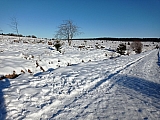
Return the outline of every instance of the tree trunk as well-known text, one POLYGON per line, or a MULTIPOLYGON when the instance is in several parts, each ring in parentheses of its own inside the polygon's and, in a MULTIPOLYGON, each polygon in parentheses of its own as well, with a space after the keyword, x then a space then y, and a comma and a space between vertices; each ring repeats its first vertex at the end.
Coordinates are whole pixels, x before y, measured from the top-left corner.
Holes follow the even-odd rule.
POLYGON ((70 47, 71 45, 71 41, 72 41, 69 37, 68 35, 68 43, 70 47))

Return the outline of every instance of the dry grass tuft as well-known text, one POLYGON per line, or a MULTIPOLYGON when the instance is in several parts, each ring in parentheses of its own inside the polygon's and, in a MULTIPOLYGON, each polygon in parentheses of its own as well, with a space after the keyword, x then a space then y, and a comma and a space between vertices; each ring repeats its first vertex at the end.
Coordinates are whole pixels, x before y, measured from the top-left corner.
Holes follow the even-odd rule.
POLYGON ((28 69, 28 73, 32 73, 30 69, 28 69))
POLYGON ((40 69, 44 72, 46 71, 43 69, 44 68, 40 66, 40 69))
POLYGON ((11 74, 3 76, 0 77, 0 80, 8 78, 9 79, 13 79, 19 76, 21 74, 16 74, 15 70, 14 72, 13 70, 13 74, 11 74))
POLYGON ((48 41, 48 45, 53 45, 53 43, 48 41))
POLYGON ((23 70, 21 70, 21 73, 25 73, 25 71, 23 70))

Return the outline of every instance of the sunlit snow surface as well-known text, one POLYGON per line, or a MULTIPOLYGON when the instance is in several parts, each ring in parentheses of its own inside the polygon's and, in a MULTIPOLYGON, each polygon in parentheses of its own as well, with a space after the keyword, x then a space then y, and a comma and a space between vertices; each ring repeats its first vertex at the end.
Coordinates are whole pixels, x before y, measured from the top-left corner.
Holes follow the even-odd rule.
MULTIPOLYGON (((116 57, 118 54, 108 51, 108 49, 114 49, 118 46, 119 42, 116 43, 103 41, 88 41, 88 43, 81 41, 74 41, 72 46, 78 46, 83 45, 92 47, 85 49, 80 49, 76 47, 68 47, 66 42, 63 48, 63 54, 56 51, 54 47, 50 46, 46 43, 14 43, 12 38, 6 38, 1 39, 0 50, 1 50, 0 57, 0 75, 10 74, 14 71, 19 74, 23 68, 25 75, 24 73, 14 79, 5 79, 0 81, 0 119, 14 119, 19 120, 23 119, 28 120, 46 120, 48 119, 53 120, 57 119, 66 120, 74 119, 85 120, 125 119, 132 120, 138 119, 147 120, 160 119, 160 61, 159 54, 157 49, 152 50, 153 46, 149 46, 148 51, 137 55, 135 55, 116 57), (106 47, 105 49, 97 49, 93 46, 98 43, 106 47), (36 67, 36 61, 46 71, 44 72, 38 67, 36 67), (26 73, 29 68, 34 73, 26 73)), ((148 45, 153 43, 144 43, 148 45)), ((30 41, 34 41, 34 39, 30 41)))

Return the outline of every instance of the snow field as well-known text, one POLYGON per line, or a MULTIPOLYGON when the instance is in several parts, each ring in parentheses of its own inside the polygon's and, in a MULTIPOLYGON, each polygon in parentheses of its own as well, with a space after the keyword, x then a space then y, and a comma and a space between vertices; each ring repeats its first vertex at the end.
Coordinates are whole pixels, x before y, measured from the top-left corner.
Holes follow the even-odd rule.
POLYGON ((12 118, 20 119, 26 115, 28 119, 33 117, 38 119, 43 118, 45 114, 46 115, 46 119, 50 117, 54 114, 52 113, 57 113, 59 109, 64 109, 66 105, 71 103, 75 100, 87 93, 92 91, 101 85, 103 87, 103 83, 107 84, 107 88, 110 89, 114 83, 110 83, 110 81, 106 81, 111 77, 126 67, 132 64, 141 59, 150 53, 151 52, 146 52, 148 53, 138 55, 131 57, 127 57, 117 58, 114 60, 108 60, 96 62, 84 63, 79 64, 74 66, 62 67, 52 71, 45 72, 37 76, 33 77, 32 77, 28 80, 26 80, 25 74, 20 76, 14 80, 14 79, 10 82, 11 86, 9 89, 5 89, 5 95, 4 94, 5 99, 9 99, 7 98, 8 96, 11 101, 6 102, 8 116, 10 114, 12 115, 7 117, 12 118), (19 104, 23 104, 16 108, 17 109, 10 107, 18 103, 19 104), (14 110, 16 114, 12 114, 14 110), (6 96, 8 93, 10 95, 6 96))
POLYGON ((160 72, 158 64, 159 59, 157 56, 157 49, 152 50, 155 45, 144 48, 144 51, 149 50, 140 54, 135 55, 116 57, 119 55, 110 51, 115 50, 120 42, 104 41, 73 41, 73 46, 85 45, 86 47, 81 50, 80 48, 67 46, 66 40, 62 50, 64 53, 57 52, 53 46, 49 46, 45 40, 43 43, 38 43, 33 39, 29 40, 24 38, 21 39, 29 43, 16 43, 12 41, 15 39, 11 38, 6 38, 6 41, 1 42, 0 47, 1 52, 0 61, 0 75, 11 74, 14 70, 21 75, 14 79, 4 79, 0 81, 0 92, 1 96, 0 101, 1 101, 0 108, 0 119, 23 119, 30 120, 34 119, 38 120, 57 119, 113 119, 160 119, 160 109, 159 102, 160 96, 159 83, 160 85, 159 76, 160 72), (105 46, 105 49, 96 49, 94 45, 105 46), (28 73, 28 69, 32 70, 32 74, 28 73), (25 70, 25 74, 21 74, 21 70, 25 70), (46 71, 44 72, 39 68, 41 67, 46 71), (116 58, 109 59, 114 56, 116 58))
MULTIPOLYGON (((14 37, 3 36, 3 39, 0 40, 0 52, 1 50, 0 59, 0 75, 12 74, 14 70, 17 74, 25 73, 29 71, 33 74, 40 72, 46 71, 51 68, 55 69, 59 67, 64 67, 70 65, 77 64, 82 62, 97 61, 106 59, 118 56, 119 55, 115 52, 109 51, 107 50, 116 50, 116 49, 121 42, 119 41, 110 41, 90 40, 84 41, 74 40, 71 44, 76 47, 69 47, 67 41, 62 41, 65 43, 62 47, 62 54, 55 50, 55 49, 52 45, 48 45, 48 40, 41 39, 25 38, 20 38, 22 39, 20 43, 14 42, 18 38, 14 37), (103 49, 98 49, 97 50, 95 46, 99 46, 99 48, 102 46, 106 48, 103 49), (86 46, 83 48, 78 48, 78 46, 86 46)), ((143 51, 149 50, 154 48, 157 43, 156 43, 149 45, 151 43, 145 42, 143 51), (145 47, 145 45, 148 45, 150 47, 145 47)), ((126 41, 127 49, 129 49, 129 44, 128 46, 126 41)))
POLYGON ((41 67, 46 71, 51 68, 55 69, 62 66, 66 66, 74 64, 77 64, 82 62, 95 61, 106 59, 110 57, 112 55, 113 57, 118 55, 119 54, 108 52, 110 51, 105 50, 87 49, 81 49, 74 47, 69 47, 66 45, 64 45, 62 50, 64 54, 62 54, 55 50, 54 46, 49 46, 45 40, 45 43, 33 43, 33 40, 31 41, 28 40, 28 43, 21 43, 23 42, 18 43, 12 42, 15 40, 10 38, 6 39, 8 40, 4 40, 0 47, 2 52, 1 51, 0 62, 1 65, 0 70, 1 68, 0 73, 1 75, 12 74, 14 70, 17 74, 20 74, 23 70, 25 73, 29 70, 34 74, 39 72, 43 72, 43 70, 39 67, 41 67), (105 55, 107 54, 108 56, 105 55))

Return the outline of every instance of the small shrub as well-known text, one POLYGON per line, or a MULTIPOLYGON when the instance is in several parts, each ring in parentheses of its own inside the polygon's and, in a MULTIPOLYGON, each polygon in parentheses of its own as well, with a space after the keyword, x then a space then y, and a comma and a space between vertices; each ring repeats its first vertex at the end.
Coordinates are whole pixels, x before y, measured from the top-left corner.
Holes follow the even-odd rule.
POLYGON ((33 38, 38 38, 34 35, 30 36, 33 38))
POLYGON ((96 49, 100 49, 101 48, 99 44, 97 44, 95 45, 96 49))
POLYGON ((30 39, 31 35, 29 35, 25 37, 29 37, 30 39))
POLYGON ((36 60, 36 69, 39 65, 37 61, 36 60))
POLYGON ((77 47, 79 48, 84 48, 86 46, 81 46, 83 45, 79 46, 77 47))
POLYGON ((158 49, 159 47, 157 44, 155 48, 158 49))
POLYGON ((124 55, 126 50, 126 45, 122 43, 123 44, 119 44, 119 45, 116 51, 118 51, 116 52, 122 55, 124 55))
POLYGON ((28 69, 28 73, 32 73, 30 69, 28 69))
POLYGON ((53 43, 49 41, 48 40, 48 45, 52 45, 53 43))
POLYGON ((23 70, 21 70, 21 73, 25 73, 25 71, 23 70))
POLYGON ((82 45, 77 47, 81 49, 79 50, 81 50, 86 47, 82 45))
POLYGON ((71 66, 71 64, 69 63, 67 63, 67 66, 71 66))
MULTIPOLYGON (((102 46, 101 45, 101 49, 104 49, 106 47, 102 46)), ((103 42, 103 41, 102 40, 102 42, 103 42)))
POLYGON ((132 42, 130 46, 133 51, 135 51, 136 54, 138 54, 142 52, 143 44, 139 41, 136 41, 132 42))
POLYGON ((6 79, 4 78, 6 77, 2 75, 1 77, 0 75, 0 80, 6 79))
POLYGON ((46 71, 43 69, 44 68, 40 66, 40 69, 44 72, 46 71))
POLYGON ((55 47, 57 51, 62 52, 60 51, 62 44, 62 42, 61 44, 59 40, 56 40, 54 44, 54 48, 55 47))
POLYGON ((19 40, 15 40, 13 41, 19 43, 19 40))

